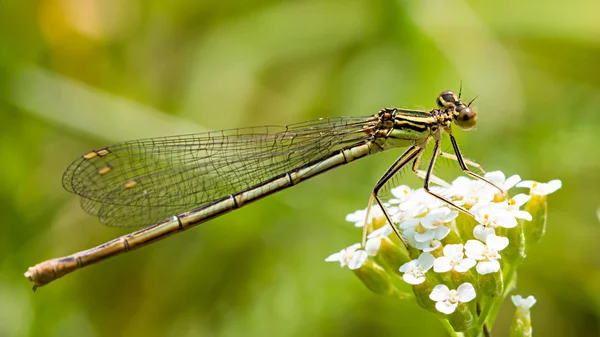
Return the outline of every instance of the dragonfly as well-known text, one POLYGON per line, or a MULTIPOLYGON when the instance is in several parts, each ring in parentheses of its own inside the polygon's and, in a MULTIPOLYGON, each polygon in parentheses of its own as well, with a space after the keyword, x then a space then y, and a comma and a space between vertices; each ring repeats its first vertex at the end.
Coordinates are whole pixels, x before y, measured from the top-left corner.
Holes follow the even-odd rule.
MULTIPOLYGON (((92 248, 66 256, 47 260, 29 268, 24 276, 34 284, 34 290, 83 267, 152 243, 210 220, 269 195, 300 183, 323 172, 385 150, 396 148, 407 148, 380 178, 373 188, 367 210, 376 204, 381 208, 389 224, 394 224, 379 196, 380 191, 401 169, 412 163, 412 171, 424 180, 424 189, 433 196, 468 215, 473 216, 469 211, 431 189, 431 181, 441 180, 432 174, 437 157, 443 157, 456 161, 465 174, 489 184, 505 194, 501 188, 469 169, 468 164, 483 172, 480 165, 463 157, 452 131, 452 123, 462 130, 471 130, 477 123, 476 109, 461 101, 460 96, 451 91, 444 91, 436 99, 437 108, 427 111, 396 108, 385 108, 373 115, 358 117, 331 117, 282 126, 261 126, 128 141, 96 149, 82 155, 67 168, 61 180, 65 189, 79 196, 82 208, 99 219, 105 225, 123 227, 146 227, 92 248), (426 170, 420 170, 420 161, 429 142, 433 142, 433 151, 426 170), (454 154, 441 152, 440 144, 444 133, 449 135, 454 154)), ((403 242, 401 233, 392 225, 397 236, 403 242)), ((366 236, 363 232, 363 247, 366 236)))

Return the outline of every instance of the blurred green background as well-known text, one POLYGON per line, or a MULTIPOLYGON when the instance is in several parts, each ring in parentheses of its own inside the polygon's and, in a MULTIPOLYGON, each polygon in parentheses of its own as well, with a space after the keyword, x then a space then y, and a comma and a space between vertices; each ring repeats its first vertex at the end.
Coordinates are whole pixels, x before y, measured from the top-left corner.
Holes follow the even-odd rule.
MULTIPOLYGON (((536 336, 600 336, 600 229, 597 212, 600 202, 600 2, 587 0, 559 1, 316 1, 236 1, 42 0, 2 2, 0 21, 0 336, 445 336, 436 318, 411 302, 404 303, 372 294, 348 271, 323 261, 329 254, 360 240, 360 232, 344 221, 345 214, 365 207, 373 184, 401 151, 393 151, 358 161, 164 241, 74 273, 33 293, 22 272, 35 263, 100 244, 128 231, 103 226, 80 209, 78 199, 61 188, 61 174, 69 163, 84 152, 110 143, 143 137, 266 124, 287 124, 326 116, 375 114, 381 107, 432 108, 440 91, 462 87, 465 99, 476 98, 480 124, 472 133, 457 131, 464 153, 487 168, 540 181, 562 179, 564 188, 550 197, 548 232, 542 243, 532 251, 520 270, 518 293, 539 299, 533 310, 533 325, 536 336)), ((495 336, 507 335, 514 308, 507 300, 495 327, 495 336)), ((447 177, 459 174, 454 164, 445 163, 438 170, 447 177)), ((419 182, 407 173, 402 180, 417 188, 419 182)))

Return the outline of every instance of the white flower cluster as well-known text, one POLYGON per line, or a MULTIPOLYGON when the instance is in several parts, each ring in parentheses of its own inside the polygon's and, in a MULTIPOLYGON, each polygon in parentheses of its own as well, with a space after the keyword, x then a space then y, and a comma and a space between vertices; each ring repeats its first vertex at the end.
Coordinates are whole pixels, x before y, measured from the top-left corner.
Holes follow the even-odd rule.
MULTIPOLYGON (((541 196, 554 192, 562 186, 558 179, 545 183, 524 181, 516 174, 507 179, 501 171, 486 173, 484 177, 506 191, 514 187, 530 187, 530 195, 519 194, 508 200, 496 188, 482 181, 462 177, 455 179, 449 187, 433 187, 434 192, 469 210, 474 216, 477 223, 472 234, 475 239, 463 240, 464 244, 445 244, 444 240, 452 232, 459 236, 455 221, 460 212, 429 194, 422 188, 413 190, 407 186, 401 186, 390 190, 394 197, 385 204, 386 209, 399 229, 405 243, 420 252, 419 257, 399 267, 405 281, 413 286, 425 282, 427 273, 432 267, 434 272, 441 273, 452 271, 460 273, 468 272, 473 266, 480 275, 495 273, 500 270, 500 252, 509 245, 509 238, 497 235, 499 228, 515 228, 519 219, 530 221, 532 217, 528 212, 519 209, 534 195, 541 196)), ((391 226, 387 225, 370 233, 364 252, 357 244, 328 257, 326 261, 337 261, 352 268, 359 268, 368 256, 376 255, 382 240, 393 233, 391 226)), ((439 311, 449 315, 454 312, 458 303, 467 302, 475 298, 475 288, 469 283, 464 283, 455 290, 450 290, 446 285, 436 285, 429 297, 437 302, 436 307, 439 311)), ((365 224, 366 209, 347 215, 346 220, 361 228, 365 224)), ((384 216, 382 210, 373 206, 367 223, 384 216)))

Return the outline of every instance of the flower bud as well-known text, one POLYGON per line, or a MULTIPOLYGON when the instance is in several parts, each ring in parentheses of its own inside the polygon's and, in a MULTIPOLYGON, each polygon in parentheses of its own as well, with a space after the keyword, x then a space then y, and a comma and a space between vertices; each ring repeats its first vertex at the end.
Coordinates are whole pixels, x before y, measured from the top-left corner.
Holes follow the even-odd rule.
POLYGON ((451 281, 454 286, 457 287, 461 284, 466 283, 477 284, 477 280, 475 278, 473 274, 469 269, 465 272, 458 272, 454 270, 453 269, 450 273, 450 275, 451 281))
POLYGON ((358 269, 352 270, 357 277, 363 282, 368 289, 377 294, 382 295, 393 295, 398 292, 396 288, 391 281, 387 272, 380 266, 368 258, 358 269))
POLYGON ((532 216, 532 220, 528 222, 523 222, 523 229, 525 238, 527 245, 539 242, 545 233, 547 218, 547 200, 546 196, 532 195, 532 197, 525 206, 525 211, 529 212, 532 216))
POLYGON ((497 235, 504 236, 508 238, 510 243, 502 252, 502 257, 505 263, 512 265, 514 270, 523 260, 526 256, 525 251, 525 238, 523 230, 523 226, 525 226, 528 221, 520 219, 518 227, 508 229, 506 228, 497 228, 497 235))
POLYGON ((456 226, 459 235, 463 242, 465 242, 470 239, 474 239, 473 231, 477 223, 472 217, 461 212, 456 219, 456 226))
POLYGON ((489 297, 495 299, 502 294, 503 290, 503 275, 500 269, 498 272, 481 275, 479 275, 479 289, 481 289, 481 294, 489 297))
POLYGON ((435 307, 435 302, 430 300, 429 296, 433 289, 433 285, 430 279, 425 279, 427 280, 417 285, 413 285, 413 293, 415 294, 415 298, 418 305, 424 309, 433 313, 440 313, 435 307))
POLYGON ((531 306, 535 303, 535 299, 532 295, 524 299, 519 295, 510 297, 517 308, 513 322, 511 326, 511 330, 510 337, 532 337, 532 327, 531 323, 530 310, 531 306))
POLYGON ((450 324, 456 332, 463 332, 467 330, 472 326, 473 322, 473 316, 468 304, 469 303, 461 303, 456 309, 456 311, 448 316, 448 320, 450 324))
POLYGON ((406 251, 407 250, 402 249, 390 239, 386 237, 381 240, 381 244, 377 253, 376 258, 387 271, 392 272, 398 275, 403 275, 399 271, 399 267, 404 264, 410 261, 411 259, 406 251))

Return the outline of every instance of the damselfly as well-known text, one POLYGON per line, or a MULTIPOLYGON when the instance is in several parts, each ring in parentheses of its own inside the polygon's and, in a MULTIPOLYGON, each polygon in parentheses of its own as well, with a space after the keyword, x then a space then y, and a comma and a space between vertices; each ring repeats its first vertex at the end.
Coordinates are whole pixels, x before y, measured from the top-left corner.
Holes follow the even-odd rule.
MULTIPOLYGON (((412 163, 412 170, 424 180, 424 189, 437 198, 471 216, 471 212, 430 190, 430 181, 437 179, 432 173, 437 156, 456 160, 464 172, 493 186, 502 192, 500 188, 470 170, 467 164, 481 168, 476 163, 463 159, 451 128, 452 121, 461 129, 468 130, 475 126, 477 119, 475 109, 460 101, 460 95, 445 90, 437 99, 438 108, 428 111, 386 108, 371 116, 326 118, 285 126, 264 126, 131 141, 105 147, 86 153, 71 164, 63 176, 63 185, 67 190, 80 196, 83 209, 99 218, 101 222, 109 226, 150 226, 87 250, 64 257, 48 260, 29 268, 25 275, 37 288, 80 268, 121 253, 129 251, 187 229, 336 167, 390 148, 409 147, 376 182, 368 206, 369 210, 375 201, 383 211, 390 225, 391 219, 378 195, 386 183, 406 165, 412 163), (425 171, 419 170, 419 162, 430 140, 434 141, 433 154, 425 171), (441 153, 440 144, 444 132, 448 133, 455 154, 441 153)), ((401 240, 401 234, 392 226, 401 240)))

